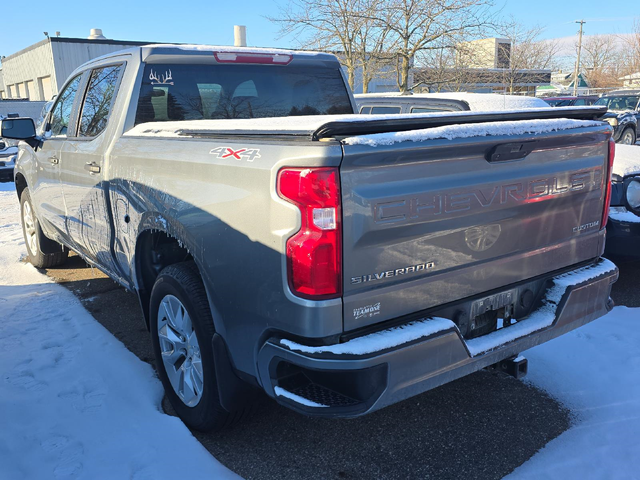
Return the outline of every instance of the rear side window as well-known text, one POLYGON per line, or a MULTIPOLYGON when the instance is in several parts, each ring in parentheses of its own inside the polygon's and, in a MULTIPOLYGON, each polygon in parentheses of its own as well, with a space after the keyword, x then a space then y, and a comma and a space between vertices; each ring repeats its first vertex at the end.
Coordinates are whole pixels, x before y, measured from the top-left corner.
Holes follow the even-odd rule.
POLYGON ((80 121, 80 127, 78 136, 85 137, 94 137, 100 134, 106 127, 111 107, 115 94, 122 65, 110 66, 93 70, 90 77, 89 82, 82 109, 82 113, 80 121))
POLYGON ((55 104, 52 110, 50 123, 51 123, 50 131, 53 137, 66 136, 73 107, 74 100, 81 80, 82 74, 80 74, 72 79, 57 99, 55 104))
POLYGON ((372 107, 371 112, 371 114, 398 114, 402 111, 400 106, 380 106, 378 107, 372 107))
POLYGON ((302 115, 346 114, 353 113, 349 95, 339 69, 321 66, 291 66, 224 64, 209 65, 159 64, 146 64, 137 109, 135 123, 208 119, 233 119, 275 117, 302 115))
POLYGON ((371 107, 362 107, 360 110, 360 114, 371 114, 371 107))

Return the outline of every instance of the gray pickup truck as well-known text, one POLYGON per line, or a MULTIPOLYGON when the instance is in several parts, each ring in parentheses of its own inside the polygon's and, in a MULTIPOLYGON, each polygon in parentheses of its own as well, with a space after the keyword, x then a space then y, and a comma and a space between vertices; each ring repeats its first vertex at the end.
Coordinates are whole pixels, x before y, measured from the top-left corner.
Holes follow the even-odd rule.
POLYGON ((61 264, 71 250, 138 295, 155 350, 157 371, 174 408, 189 427, 205 430, 227 426, 243 416, 261 390, 285 406, 308 415, 347 417, 363 415, 491 365, 500 365, 522 375, 526 366, 518 353, 596 319, 611 309, 610 289, 617 276, 616 266, 602 257, 613 154, 610 125, 592 120, 603 113, 597 108, 380 116, 353 114, 355 105, 336 58, 328 54, 252 49, 155 45, 114 53, 82 65, 70 76, 38 132, 29 118, 4 120, 1 127, 2 136, 21 140, 15 175, 28 258, 38 268, 61 264))

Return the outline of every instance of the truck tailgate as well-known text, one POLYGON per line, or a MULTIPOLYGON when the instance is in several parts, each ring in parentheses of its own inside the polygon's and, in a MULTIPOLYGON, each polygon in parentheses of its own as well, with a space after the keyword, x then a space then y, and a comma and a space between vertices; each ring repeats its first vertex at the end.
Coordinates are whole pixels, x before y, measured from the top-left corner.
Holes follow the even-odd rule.
POLYGON ((341 173, 343 213, 344 330, 351 330, 493 290, 597 257, 601 254, 604 235, 601 225, 607 173, 609 128, 605 126, 590 126, 535 135, 493 136, 394 143, 390 145, 345 144, 341 173), (530 152, 523 158, 518 158, 518 152, 530 152))

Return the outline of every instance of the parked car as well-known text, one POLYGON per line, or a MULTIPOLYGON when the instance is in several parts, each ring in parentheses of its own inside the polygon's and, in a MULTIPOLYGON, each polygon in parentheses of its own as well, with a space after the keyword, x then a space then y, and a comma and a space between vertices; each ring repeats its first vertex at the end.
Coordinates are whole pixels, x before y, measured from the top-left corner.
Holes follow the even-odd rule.
POLYGON ((612 183, 611 206, 607 228, 606 254, 611 256, 630 257, 640 257, 640 146, 626 145, 616 145, 616 157, 613 167, 612 183))
MULTIPOLYGON (((14 178, 14 171, 15 161, 18 151, 18 147, 14 145, 10 145, 8 141, 0 140, 0 182, 11 182, 14 178)), ((3 119, 0 116, 0 121, 3 119)))
POLYGON ((608 112, 603 116, 603 120, 607 121, 614 129, 614 140, 618 143, 632 145, 636 143, 638 135, 638 123, 640 116, 640 91, 621 90, 623 91, 612 92, 600 98, 594 105, 600 105, 608 107, 608 112))
POLYGON ((599 98, 599 96, 567 96, 555 97, 541 98, 552 107, 581 106, 585 106, 594 104, 599 98))
POLYGON ((595 120, 603 108, 564 110, 547 108, 500 113, 448 112, 438 115, 354 116, 355 103, 337 58, 328 54, 223 47, 152 45, 109 54, 80 66, 65 84, 37 135, 32 119, 3 120, 0 126, 2 137, 21 140, 15 178, 28 259, 37 268, 63 264, 70 248, 138 296, 155 351, 158 374, 174 409, 189 427, 204 430, 221 427, 239 419, 260 389, 281 404, 304 414, 331 417, 353 417, 372 412, 496 363, 516 377, 526 373, 526 362, 517 354, 596 319, 613 308, 609 296, 618 268, 603 258, 612 156, 611 127, 595 120))
POLYGON ((534 97, 492 94, 448 92, 449 93, 431 93, 402 95, 398 93, 386 93, 358 94, 354 96, 358 106, 358 112, 362 114, 380 114, 423 113, 457 111, 490 111, 547 108, 550 106, 542 100, 534 97))

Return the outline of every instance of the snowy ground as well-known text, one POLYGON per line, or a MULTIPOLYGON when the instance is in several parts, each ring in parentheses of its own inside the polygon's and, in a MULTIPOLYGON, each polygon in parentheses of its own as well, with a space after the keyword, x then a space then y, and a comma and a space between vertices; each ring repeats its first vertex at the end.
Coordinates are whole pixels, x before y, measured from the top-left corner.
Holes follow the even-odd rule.
POLYGON ((550 443, 509 477, 515 479, 531 478, 584 479, 640 479, 640 308, 616 307, 612 312, 590 324, 524 353, 530 362, 528 381, 545 390, 570 408, 576 416, 575 425, 550 443))
POLYGON ((20 260, 25 249, 18 221, 18 205, 12 184, 0 184, 0 364, 0 479, 85 479, 238 478, 209 454, 178 419, 161 413, 162 386, 149 365, 142 362, 93 319, 70 292, 20 260))
MULTIPOLYGON (((25 250, 18 220, 18 206, 12 184, 0 184, 0 381, 0 479, 91 479, 114 478, 152 479, 171 478, 229 478, 235 476, 212 457, 195 439, 180 421, 161 412, 162 387, 149 366, 138 359, 88 314, 72 294, 20 260, 25 250)), ((576 416, 575 425, 547 446, 513 473, 509 478, 609 478, 640 479, 640 308, 616 307, 610 314, 580 329, 524 353, 530 361, 528 381, 545 390, 569 407, 576 416)))

